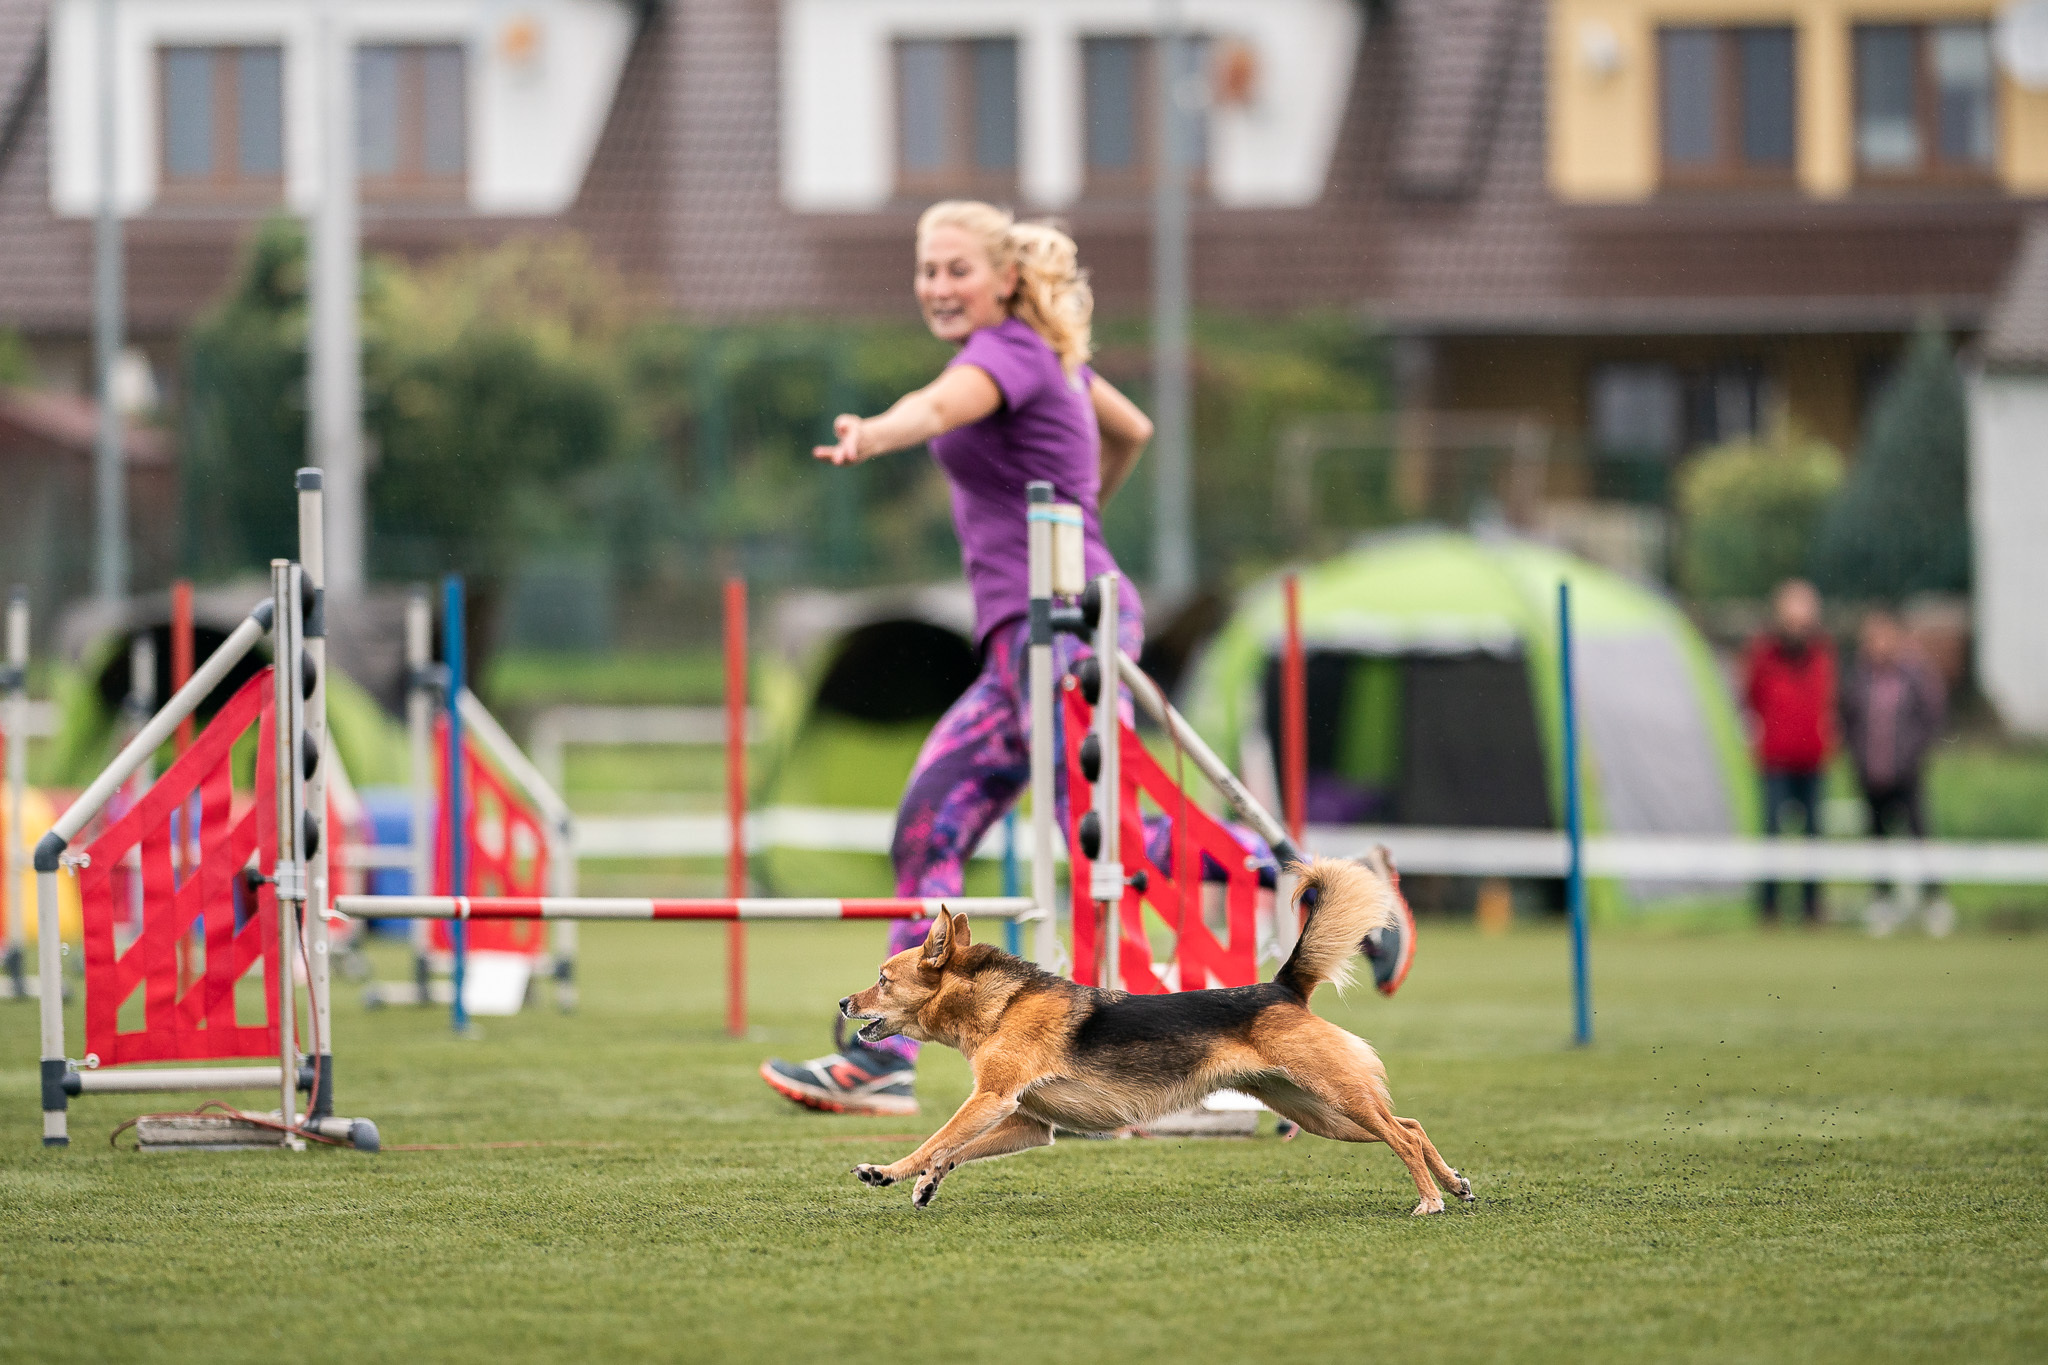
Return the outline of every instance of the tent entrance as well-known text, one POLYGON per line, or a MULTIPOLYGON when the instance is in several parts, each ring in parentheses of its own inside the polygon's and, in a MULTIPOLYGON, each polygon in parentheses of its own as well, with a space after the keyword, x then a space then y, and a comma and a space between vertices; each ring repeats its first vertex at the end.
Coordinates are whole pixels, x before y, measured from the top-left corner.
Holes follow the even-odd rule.
MULTIPOLYGON (((1311 648, 1306 655, 1308 707, 1308 819, 1314 823, 1525 829, 1554 828, 1547 764, 1522 652, 1372 654, 1352 650, 1311 648)), ((1280 735, 1278 659, 1267 658, 1262 688, 1263 716, 1267 735, 1280 735)))

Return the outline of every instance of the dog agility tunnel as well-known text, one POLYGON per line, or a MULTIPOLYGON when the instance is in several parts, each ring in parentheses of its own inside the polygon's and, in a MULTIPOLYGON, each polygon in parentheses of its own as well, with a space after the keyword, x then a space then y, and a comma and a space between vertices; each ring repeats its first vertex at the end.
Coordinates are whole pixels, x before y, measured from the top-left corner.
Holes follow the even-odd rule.
MULTIPOLYGON (((755 669, 754 700, 764 727, 751 803, 758 807, 783 806, 894 813, 915 758, 936 721, 973 680, 979 668, 971 643, 974 606, 963 582, 848 592, 805 590, 782 594, 767 614, 755 669)), ((755 861, 755 872, 775 894, 883 894, 894 885, 885 859, 869 854, 773 848, 755 861)), ((998 889, 995 869, 979 864, 969 874, 974 894, 992 894, 998 889)))
MULTIPOLYGON (((1615 573, 1535 542, 1420 530, 1385 534, 1301 572, 1299 593, 1308 693, 1308 811, 1311 823, 1518 829, 1559 827, 1563 784, 1557 605, 1558 582, 1571 584, 1587 826, 1590 830, 1650 834, 1728 834, 1757 827, 1757 787, 1738 712, 1706 642, 1670 600, 1615 573)), ((1185 700, 1190 718, 1213 745, 1243 765, 1252 780, 1271 782, 1273 737, 1279 733, 1278 662, 1283 630, 1282 590, 1277 577, 1248 592, 1192 669, 1185 700)))

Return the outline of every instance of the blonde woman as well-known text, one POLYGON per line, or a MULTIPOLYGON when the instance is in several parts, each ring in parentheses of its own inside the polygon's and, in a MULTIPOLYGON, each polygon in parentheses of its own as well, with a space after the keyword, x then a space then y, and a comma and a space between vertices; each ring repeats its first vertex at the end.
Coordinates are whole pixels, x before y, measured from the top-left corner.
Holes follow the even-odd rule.
MULTIPOLYGON (((1102 538, 1098 510, 1127 478, 1152 434, 1152 423, 1131 401, 1089 368, 1092 297, 1072 239, 1054 227, 1021 222, 985 202, 949 201, 929 207, 917 225, 915 295, 930 332, 960 348, 938 378, 874 417, 838 416, 834 444, 815 448, 817 459, 844 466, 925 444, 951 484, 954 520, 975 605, 975 645, 983 666, 977 679, 939 722, 920 753, 902 800, 892 850, 898 896, 959 896, 968 855, 1028 781, 1026 484, 1049 480, 1059 499, 1082 507, 1089 576, 1117 568, 1102 538)), ((893 1037, 875 1048, 843 1038, 836 1054, 800 1064, 770 1059, 760 1073, 780 1093, 810 1107, 837 1112, 914 1114, 915 1041, 893 1037)), ((1142 605, 1127 585, 1119 599, 1123 647, 1135 655, 1143 641, 1142 605)), ((890 954, 924 940, 927 922, 898 922, 891 931, 890 954)), ((1082 650, 1064 634, 1056 648, 1056 666, 1063 671, 1082 650)))

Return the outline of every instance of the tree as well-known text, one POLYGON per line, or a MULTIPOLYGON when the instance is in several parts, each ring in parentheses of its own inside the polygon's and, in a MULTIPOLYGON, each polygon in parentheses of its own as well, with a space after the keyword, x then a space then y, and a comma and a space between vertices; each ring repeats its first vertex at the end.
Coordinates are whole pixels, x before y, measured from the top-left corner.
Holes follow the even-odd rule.
POLYGON ((1766 441, 1735 441, 1702 453, 1688 464, 1681 479, 1679 580, 1686 593, 1697 599, 1756 599, 1766 596, 1779 581, 1803 573, 1815 530, 1843 478, 1841 455, 1827 442, 1795 435, 1787 428, 1766 441))
POLYGON ((1925 327, 1909 342, 1896 374, 1876 404, 1848 480, 1831 501, 1822 520, 1810 565, 1815 582, 1827 593, 1852 600, 1898 600, 1920 592, 1961 593, 1969 589, 1971 556, 1967 482, 1967 420, 1963 387, 1947 336, 1939 328, 1925 327))

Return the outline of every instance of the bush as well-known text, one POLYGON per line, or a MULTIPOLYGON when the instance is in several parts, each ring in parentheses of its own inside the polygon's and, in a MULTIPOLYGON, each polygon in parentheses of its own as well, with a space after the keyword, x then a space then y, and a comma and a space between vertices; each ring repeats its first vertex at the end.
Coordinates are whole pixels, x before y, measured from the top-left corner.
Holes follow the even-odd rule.
POLYGON ((1843 480, 1841 456, 1829 443, 1785 432, 1766 442, 1736 441, 1696 456, 1682 472, 1680 494, 1681 539, 1679 563, 1680 587, 1696 599, 1754 599, 1766 596, 1779 581, 1806 573, 1809 546, 1828 502, 1843 480))
POLYGON ((1925 328, 1910 341, 1896 375, 1874 407, 1850 477, 1826 510, 1812 558, 1814 580, 1826 593, 1856 600, 1899 600, 1921 592, 1961 593, 1969 589, 1971 552, 1967 484, 1968 440, 1964 388, 1946 335, 1938 329, 1925 328))
MULTIPOLYGON (((424 269, 377 259, 364 270, 364 423, 372 455, 369 485, 373 571, 385 577, 413 577, 453 569, 490 580, 527 549, 607 543, 603 518, 629 510, 637 525, 657 516, 672 500, 665 485, 636 468, 648 444, 637 440, 619 379, 619 350, 635 319, 629 289, 573 239, 512 242, 488 252, 460 252, 424 269)), ((187 568, 215 578, 294 553, 296 520, 291 471, 307 462, 305 237, 296 221, 278 219, 261 228, 228 295, 196 325, 186 345, 189 396, 184 422, 187 568)))

